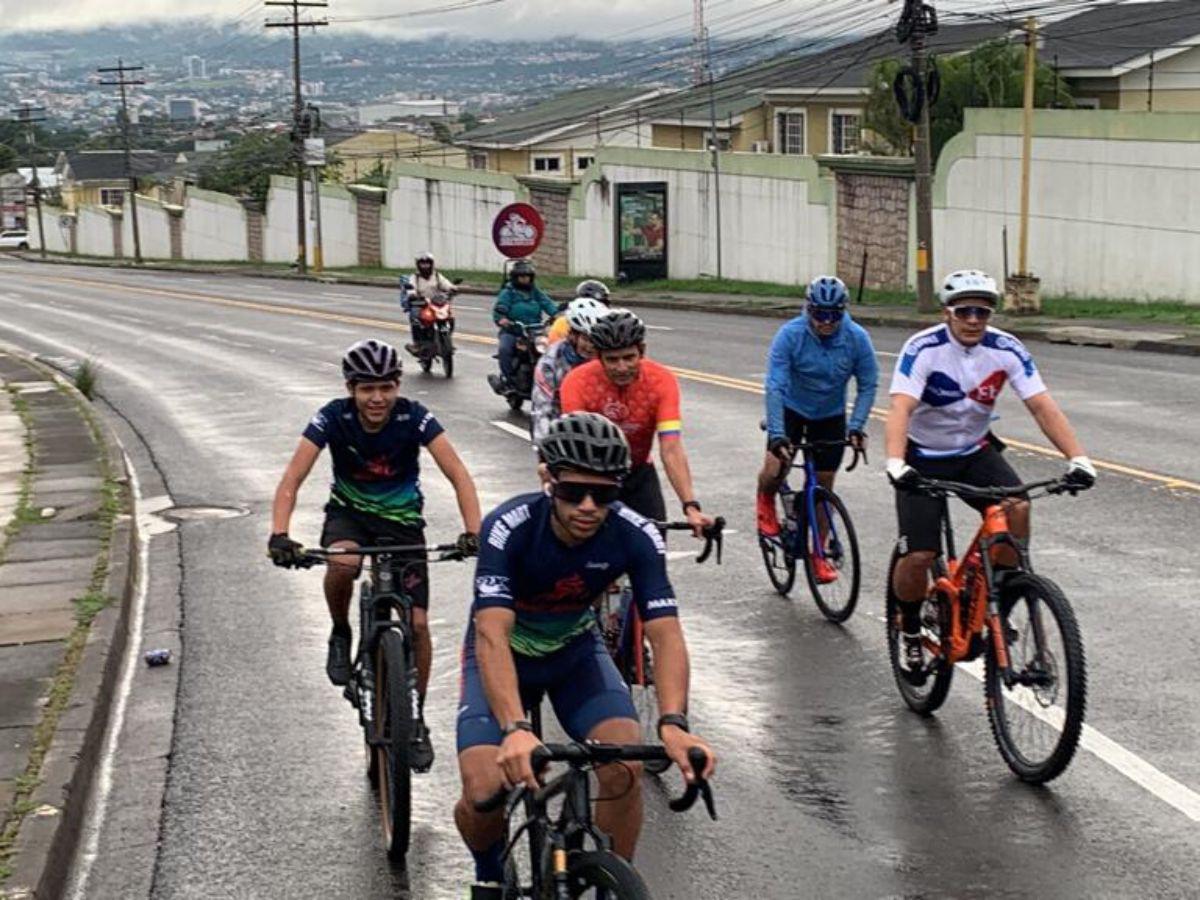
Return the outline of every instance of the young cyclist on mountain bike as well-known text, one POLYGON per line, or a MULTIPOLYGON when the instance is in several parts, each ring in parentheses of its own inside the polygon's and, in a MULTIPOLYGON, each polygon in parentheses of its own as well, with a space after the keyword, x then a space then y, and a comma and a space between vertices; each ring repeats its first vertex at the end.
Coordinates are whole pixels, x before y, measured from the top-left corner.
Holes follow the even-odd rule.
MULTIPOLYGON (((577 412, 557 419, 537 446, 544 463, 544 491, 518 496, 499 506, 484 519, 471 622, 464 643, 458 735, 459 762, 463 792, 454 812, 458 828, 475 859, 477 883, 502 881, 503 810, 482 814, 475 809, 504 786, 535 785, 530 756, 539 743, 525 714, 547 695, 559 721, 572 740, 640 744, 642 731, 628 690, 597 631, 592 602, 613 580, 628 574, 655 658, 659 708, 658 733, 668 754, 688 780, 712 774, 716 758, 703 740, 687 732, 688 653, 666 567, 664 542, 653 524, 617 500, 630 464, 630 448, 621 430, 601 415, 577 412), (703 747, 710 759, 705 773, 693 773, 687 755, 691 747, 703 747)), ((598 827, 613 838, 613 850, 630 860, 642 823, 640 764, 608 765, 595 770, 599 782, 598 827)), ((500 897, 499 888, 478 884, 473 897, 500 897)))
MULTIPOLYGON (((759 536, 770 540, 781 533, 776 510, 776 495, 782 483, 782 464, 793 457, 793 444, 822 441, 839 442, 849 438, 857 448, 865 447, 867 420, 875 398, 878 381, 878 365, 868 331, 852 320, 846 310, 850 297, 843 282, 834 276, 819 276, 807 288, 805 312, 781 327, 771 345, 765 382, 767 449, 758 480, 757 515, 759 536), (847 428, 846 405, 848 383, 853 376, 858 390, 847 428)), ((831 446, 813 451, 818 482, 831 491, 844 454, 844 446, 831 446)), ((821 583, 836 582, 838 571, 823 557, 813 559, 816 578, 821 583)))
MULTIPOLYGON (((1001 454, 1005 446, 990 430, 995 404, 1005 383, 1010 382, 1045 435, 1069 461, 1066 479, 1084 489, 1094 484, 1097 474, 1068 420, 1046 388, 1030 354, 1016 337, 987 325, 1000 299, 995 280, 978 270, 962 270, 948 275, 939 290, 944 322, 913 335, 904 345, 893 374, 890 408, 885 428, 888 477, 897 488, 896 503, 899 525, 898 562, 891 587, 901 605, 905 666, 913 673, 923 669, 920 609, 928 590, 928 575, 940 546, 941 500, 902 489, 920 476, 983 487, 1020 485, 1022 481, 1001 454)), ((1008 501, 1008 519, 1013 535, 1027 541, 1030 531, 1029 501, 1008 501)), ((966 501, 982 512, 991 500, 966 501)), ((1004 554, 996 562, 1005 565, 1004 554)))
POLYGON ((696 537, 716 521, 704 513, 695 496, 689 463, 681 438, 680 389, 676 377, 667 367, 645 357, 645 327, 640 318, 628 310, 621 309, 611 311, 592 327, 591 339, 598 358, 575 368, 564 380, 560 389, 562 412, 594 412, 608 417, 622 429, 631 444, 631 473, 622 486, 621 501, 648 519, 664 521, 666 513, 660 482, 650 454, 657 434, 664 468, 696 537))
MULTIPOLYGON (((328 402, 311 419, 275 492, 268 553, 277 566, 297 565, 304 548, 287 535, 298 492, 323 448, 330 449, 334 475, 320 546, 345 549, 382 544, 424 546, 423 496, 419 486, 419 450, 426 448, 455 491, 464 529, 459 548, 472 551, 480 525, 480 506, 473 481, 437 419, 421 403, 399 396, 402 364, 395 348, 381 341, 365 340, 350 346, 341 365, 348 395, 328 402)), ((328 647, 327 674, 333 685, 346 686, 351 670, 349 609, 354 583, 361 569, 361 557, 348 555, 327 567, 324 588, 333 626, 328 647)), ((412 624, 421 708, 413 735, 413 769, 425 772, 433 763, 433 751, 423 719, 423 705, 430 672, 432 645, 428 623, 429 586, 426 566, 410 567, 404 589, 413 597, 412 624)))
POLYGON ((578 297, 570 302, 560 321, 567 323, 569 329, 564 340, 552 345, 539 360, 535 369, 531 403, 531 433, 535 442, 544 436, 551 422, 561 414, 559 391, 562 382, 572 369, 594 357, 595 352, 590 340, 591 329, 609 310, 604 304, 590 297, 578 297))

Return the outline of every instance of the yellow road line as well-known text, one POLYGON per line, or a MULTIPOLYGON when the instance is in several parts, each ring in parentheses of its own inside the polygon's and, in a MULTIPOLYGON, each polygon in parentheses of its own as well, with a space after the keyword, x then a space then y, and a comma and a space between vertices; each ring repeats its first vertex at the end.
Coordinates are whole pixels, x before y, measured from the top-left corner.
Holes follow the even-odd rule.
MULTIPOLYGON (((187 291, 139 287, 107 281, 44 275, 40 280, 111 289, 123 293, 140 293, 283 315, 298 316, 407 333, 407 326, 389 320, 327 312, 306 307, 268 303, 187 291)), ((759 395, 765 393, 759 382, 671 365, 671 369, 679 377, 687 380, 759 395)), ((1100 469, 1153 482, 1170 489, 1200 492, 1200 483, 1135 468, 1116 463, 1093 459, 1093 464, 1100 469)), ((1056 459, 1062 456, 1056 449, 1005 437, 1005 442, 1012 447, 1056 459)), ((497 344, 496 338, 455 331, 455 338, 470 343, 493 345, 497 344)), ((883 420, 887 411, 874 407, 871 412, 874 419, 883 420)))

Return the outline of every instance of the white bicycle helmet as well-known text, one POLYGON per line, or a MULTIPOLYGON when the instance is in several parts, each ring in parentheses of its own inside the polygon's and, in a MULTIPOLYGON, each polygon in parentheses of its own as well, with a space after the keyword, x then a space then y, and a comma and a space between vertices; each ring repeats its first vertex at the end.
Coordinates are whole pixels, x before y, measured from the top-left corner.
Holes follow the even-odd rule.
POLYGON ((609 312, 609 308, 599 301, 589 297, 578 297, 569 302, 565 313, 565 317, 572 331, 580 332, 586 335, 590 335, 593 326, 609 312))
POLYGON ((961 299, 970 298, 989 299, 995 304, 999 304, 1000 294, 995 280, 980 270, 959 270, 950 274, 944 279, 939 295, 942 306, 947 307, 961 299))

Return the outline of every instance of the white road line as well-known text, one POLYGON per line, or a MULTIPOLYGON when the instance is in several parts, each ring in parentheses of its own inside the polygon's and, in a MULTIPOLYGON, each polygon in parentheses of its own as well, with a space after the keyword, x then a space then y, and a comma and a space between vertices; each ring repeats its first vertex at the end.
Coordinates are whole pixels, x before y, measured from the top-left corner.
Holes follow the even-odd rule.
MULTIPOLYGON (((1082 730, 1079 746, 1145 790, 1185 815, 1194 822, 1200 822, 1200 794, 1167 775, 1139 756, 1085 723, 1082 730)), ((1044 709, 1022 695, 1011 699, 1030 714, 1061 732, 1064 713, 1059 706, 1044 709)), ((968 663, 959 663, 956 668, 982 682, 984 678, 984 667, 981 658, 968 663)), ((885 616, 874 616, 881 622, 886 622, 885 616)))
POLYGON ((528 430, 504 421, 498 420, 492 420, 490 424, 509 434, 518 437, 528 442, 532 439, 528 430))
POLYGON ((670 332, 674 331, 673 327, 646 324, 648 325, 644 326, 649 330, 663 331, 670 332))
POLYGON ((320 296, 325 298, 336 299, 355 300, 362 299, 358 295, 342 293, 322 293, 320 296))
POLYGON ((879 356, 894 358, 898 358, 901 354, 885 351, 876 350, 876 355, 879 356))

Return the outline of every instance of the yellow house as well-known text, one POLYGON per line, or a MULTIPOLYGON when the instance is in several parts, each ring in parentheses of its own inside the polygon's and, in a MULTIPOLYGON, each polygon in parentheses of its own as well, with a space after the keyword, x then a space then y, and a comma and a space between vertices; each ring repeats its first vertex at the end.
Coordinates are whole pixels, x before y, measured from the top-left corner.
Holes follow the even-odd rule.
MULTIPOLYGON (((63 208, 72 212, 80 206, 106 206, 118 208, 124 205, 129 186, 123 151, 115 150, 61 152, 56 160, 55 173, 58 177, 63 208)), ((180 158, 175 154, 146 150, 133 150, 130 155, 133 174, 139 179, 146 179, 139 187, 139 194, 156 195, 159 191, 158 182, 171 181, 180 167, 180 158)))
POLYGON ((387 129, 369 129, 344 139, 329 143, 328 149, 341 160, 340 178, 345 183, 353 183, 381 164, 386 171, 395 160, 422 162, 458 168, 467 168, 468 156, 464 150, 411 132, 387 129))

